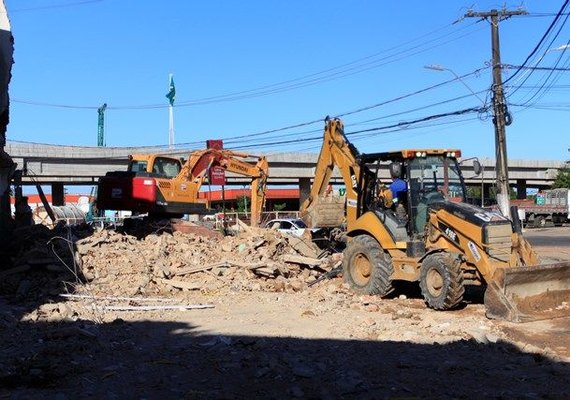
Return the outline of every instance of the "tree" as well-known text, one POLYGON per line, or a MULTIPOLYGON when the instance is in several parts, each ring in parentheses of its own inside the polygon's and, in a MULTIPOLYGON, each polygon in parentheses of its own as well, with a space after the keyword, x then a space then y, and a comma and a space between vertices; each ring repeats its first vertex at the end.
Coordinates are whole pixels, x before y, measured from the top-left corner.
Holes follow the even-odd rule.
POLYGON ((570 188, 570 168, 566 167, 559 170, 558 174, 552 187, 555 188, 570 188))
POLYGON ((250 210, 251 201, 250 197, 246 196, 240 196, 236 198, 237 204, 237 211, 240 212, 246 212, 250 210))
POLYGON ((283 203, 279 204, 274 204, 273 206, 273 210, 276 211, 283 211, 286 207, 286 203, 283 203))
POLYGON ((466 189, 467 193, 466 194, 466 200, 468 203, 475 204, 480 204, 481 202, 481 188, 477 186, 468 186, 466 189))

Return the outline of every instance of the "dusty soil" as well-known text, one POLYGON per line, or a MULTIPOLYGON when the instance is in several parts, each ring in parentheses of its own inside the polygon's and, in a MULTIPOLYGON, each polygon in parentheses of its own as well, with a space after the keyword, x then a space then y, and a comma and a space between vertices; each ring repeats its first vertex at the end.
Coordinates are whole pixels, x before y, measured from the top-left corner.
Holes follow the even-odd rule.
MULTIPOLYGON (((570 318, 518 324, 486 319, 480 292, 469 293, 465 307, 447 313, 427 309, 415 285, 402 285, 391 299, 353 295, 338 277, 308 288, 308 284, 338 261, 332 257, 312 266, 308 251, 278 236, 257 231, 240 238, 203 237, 198 232, 166 234, 148 235, 140 239, 97 234, 80 239, 60 234, 60 250, 65 250, 65 244, 76 243, 79 256, 64 257, 61 252, 19 252, 19 259, 52 258, 40 268, 33 262, 17 263, 0 275, 0 334, 3 349, 0 358, 0 398, 50 398, 63 399, 88 398, 240 399, 244 398, 368 398, 372 399, 423 398, 570 398, 570 318), (198 306, 213 308, 144 310, 151 307, 198 306), (57 267, 56 253, 75 274, 57 267), (72 292, 87 298, 61 297, 72 292), (190 274, 201 266, 212 268, 190 274)), ((553 261, 570 260, 569 248, 565 242, 554 247, 552 238, 570 237, 570 228, 554 228, 528 232, 540 255, 553 261)))

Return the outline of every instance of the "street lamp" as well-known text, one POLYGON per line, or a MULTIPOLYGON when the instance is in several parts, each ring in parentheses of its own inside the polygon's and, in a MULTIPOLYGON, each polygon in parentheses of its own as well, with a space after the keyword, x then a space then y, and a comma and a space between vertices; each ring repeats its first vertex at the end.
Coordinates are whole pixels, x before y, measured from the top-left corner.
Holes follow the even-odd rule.
POLYGON ((457 80, 463 84, 473 95, 479 99, 483 106, 485 106, 485 101, 463 81, 463 79, 455 73, 452 69, 446 68, 441 65, 437 64, 431 64, 429 65, 425 65, 424 68, 436 71, 447 71, 451 73, 456 79, 457 80))
POLYGON ((548 49, 539 60, 537 63, 541 61, 543 57, 547 54, 551 52, 558 51, 564 51, 568 49, 570 49, 570 43, 568 44, 562 45, 557 47, 548 49))
MULTIPOLYGON (((564 51, 568 49, 570 49, 570 44, 566 44, 553 48, 547 49, 538 59, 533 65, 529 67, 527 71, 525 71, 527 75, 530 74, 530 73, 532 69, 537 67, 540 63, 549 53, 557 51, 564 51)), ((525 74, 523 74, 518 78, 517 82, 522 80, 525 76, 525 74)))
POLYGON ((570 43, 568 44, 562 45, 555 48, 552 48, 547 51, 562 51, 566 50, 570 48, 570 43))

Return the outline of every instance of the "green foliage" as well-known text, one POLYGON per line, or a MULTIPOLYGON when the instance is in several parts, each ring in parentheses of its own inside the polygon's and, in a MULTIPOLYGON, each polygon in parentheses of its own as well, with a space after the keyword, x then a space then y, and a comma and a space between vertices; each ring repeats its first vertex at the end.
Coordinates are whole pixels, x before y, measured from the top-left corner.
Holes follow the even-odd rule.
POLYGON ((466 200, 472 204, 480 204, 481 194, 481 187, 467 186, 466 191, 466 200))
POLYGON ((250 210, 251 201, 249 196, 240 196, 236 198, 237 204, 237 212, 245 212, 250 210))
POLYGON ((480 186, 474 187, 476 186, 467 186, 466 191, 467 189, 466 197, 471 198, 480 198, 481 196, 481 188, 480 186))
POLYGON ((563 168, 561 169, 560 169, 558 174, 552 187, 555 188, 570 188, 570 168, 563 168))
POLYGON ((286 207, 286 203, 283 203, 279 204, 274 204, 273 206, 273 210, 276 211, 283 211, 286 207))

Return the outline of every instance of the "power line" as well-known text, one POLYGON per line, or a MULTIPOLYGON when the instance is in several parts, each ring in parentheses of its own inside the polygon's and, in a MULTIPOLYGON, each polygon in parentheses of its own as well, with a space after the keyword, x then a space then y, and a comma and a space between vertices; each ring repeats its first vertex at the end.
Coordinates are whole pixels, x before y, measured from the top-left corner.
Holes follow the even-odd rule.
MULTIPOLYGON (((529 14, 521 15, 521 17, 532 18, 550 17, 559 15, 556 13, 527 13, 529 14)), ((570 15, 569 13, 562 13, 561 15, 565 16, 570 15)))
POLYGON ((436 114, 424 117, 409 121, 405 121, 393 124, 380 127, 366 129, 355 131, 348 133, 344 133, 348 136, 360 133, 374 132, 394 128, 403 128, 418 123, 446 117, 453 116, 461 115, 469 113, 480 112, 483 110, 481 107, 474 107, 445 113, 436 114))
MULTIPOLYGON (((242 100, 257 97, 265 96, 315 85, 346 77, 399 61, 411 56, 418 54, 463 38, 475 32, 475 30, 442 42, 442 40, 461 31, 476 26, 474 23, 449 33, 443 34, 414 46, 400 50, 399 48, 425 38, 451 26, 447 25, 399 45, 363 58, 318 72, 289 80, 252 89, 187 101, 179 101, 175 107, 183 107, 242 100), (393 52, 378 59, 378 57, 389 52, 393 52), (433 43, 433 45, 425 47, 433 43)), ((18 103, 40 106, 73 109, 97 109, 99 106, 80 106, 49 103, 15 98, 11 101, 18 103)), ((146 105, 124 106, 109 106, 107 110, 138 110, 159 109, 169 107, 165 104, 150 104, 146 105)))
MULTIPOLYGON (((222 138, 226 143, 242 142, 243 143, 254 141, 252 138, 257 138, 271 134, 308 126, 318 123, 322 123, 322 118, 309 121, 254 133, 230 137, 222 138)), ((431 86, 391 99, 355 110, 336 115, 339 117, 349 115, 369 110, 405 99, 451 83, 456 81, 457 77, 431 86)), ((414 109, 393 114, 373 119, 369 121, 387 118, 417 111, 469 97, 472 95, 465 95, 414 109)), ((176 144, 175 151, 193 146, 198 149, 202 142, 196 141, 176 144)), ((283 141, 255 144, 246 147, 256 147, 273 144, 278 145, 278 144, 295 143, 295 139, 290 141, 283 141)), ((480 71, 487 69, 487 66, 463 75, 459 78, 463 78, 479 74, 480 71)), ((165 145, 153 145, 149 146, 141 146, 137 148, 154 149, 161 149, 165 145)), ((281 134, 280 137, 294 136, 300 134, 297 132, 285 135, 281 134)), ((396 126, 410 124, 405 122, 399 122, 396 126)), ((320 130, 311 130, 306 133, 320 132, 320 130)), ((484 112, 485 109, 479 107, 480 112, 484 112)), ((306 140, 304 139, 297 139, 300 141, 306 140)))
MULTIPOLYGON (((345 132, 345 135, 349 136, 366 133, 367 134, 377 133, 397 128, 400 130, 419 123, 438 119, 453 116, 458 116, 470 113, 480 112, 482 107, 473 107, 465 109, 449 112, 431 115, 408 121, 404 121, 393 124, 377 127, 349 132, 345 132)), ((317 136, 277 141, 242 146, 239 148, 247 148, 280 145, 308 142, 318 140, 322 140, 322 135, 317 136)))
POLYGON ((85 1, 81 1, 72 3, 54 4, 56 5, 41 6, 35 7, 25 8, 10 10, 10 13, 12 13, 32 11, 48 9, 53 9, 71 7, 83 5, 93 3, 101 2, 104 0, 83 0, 85 1))
POLYGON ((512 80, 518 74, 522 71, 522 67, 526 67, 529 61, 536 53, 546 39, 546 38, 552 30, 564 11, 568 4, 570 0, 566 0, 562 6, 554 19, 535 47, 527 57, 519 69, 502 83, 505 84, 512 80))
MULTIPOLYGON (((442 87, 458 80, 454 77, 453 79, 447 80, 431 86, 400 96, 371 105, 354 110, 334 115, 337 117, 343 117, 374 109, 386 105, 427 92, 436 88, 442 87)), ((283 127, 245 135, 236 136, 228 138, 222 138, 224 141, 229 140, 239 140, 268 135, 268 134, 281 132, 301 127, 309 126, 318 123, 322 123, 322 118, 320 118, 305 122, 299 123, 283 127)), ((484 67, 458 77, 462 79, 466 77, 479 74, 483 70, 487 69, 489 67, 484 67)), ((442 104, 446 102, 438 103, 431 106, 442 104)), ((428 105, 423 108, 429 107, 428 105)))
MULTIPOLYGON (((557 59, 553 68, 548 68, 543 70, 548 72, 545 76, 541 77, 541 81, 540 86, 523 102, 528 105, 534 100, 535 103, 549 91, 550 89, 560 78, 563 68, 557 69, 566 51, 568 45, 555 48, 551 48, 561 33, 568 20, 569 16, 567 15, 562 22, 553 36, 545 47, 546 49, 542 55, 529 70, 528 67, 521 66, 518 68, 523 68, 529 72, 521 83, 524 84, 535 71, 539 70, 539 64, 545 57, 548 53, 554 50, 562 49, 562 52, 557 59)), ((520 89, 517 88, 508 96, 511 97, 520 89)))
MULTIPOLYGON (((375 136, 379 134, 405 130, 407 131, 416 125, 425 122, 432 121, 444 118, 463 115, 471 113, 478 113, 482 111, 482 107, 473 107, 465 109, 438 114, 430 115, 412 120, 366 129, 358 130, 346 133, 347 136, 353 136, 358 139, 361 139, 368 136, 375 136)), ((269 141, 234 147, 234 149, 243 149, 258 148, 274 146, 281 146, 287 144, 291 144, 304 143, 322 140, 322 134, 313 136, 282 140, 269 141)), ((189 152, 201 147, 192 147, 187 143, 182 144, 177 144, 174 149, 170 149, 165 145, 145 146, 121 148, 124 149, 141 149, 158 151, 162 154, 177 154, 183 151, 189 152)), ((15 141, 9 141, 15 143, 33 143, 35 142, 15 141)), ((103 157, 92 157, 93 160, 108 158, 103 157)), ((309 131, 310 133, 323 131, 321 130, 309 131)), ((322 123, 323 119, 318 121, 322 123)), ((194 142, 198 144, 201 142, 194 142)))
POLYGON ((568 104, 536 104, 536 103, 532 105, 520 104, 512 103, 514 104, 510 104, 514 107, 518 107, 526 109, 527 108, 544 110, 561 111, 567 111, 570 107, 570 103, 568 104))
MULTIPOLYGON (((76 109, 90 109, 95 110, 99 108, 99 106, 84 106, 70 105, 51 103, 47 103, 29 100, 20 99, 16 98, 11 98, 10 101, 15 103, 19 103, 31 105, 57 108, 76 109)), ((113 109, 113 107, 108 107, 108 109, 113 109)))
MULTIPOLYGON (((502 64, 503 68, 508 69, 521 69, 537 71, 553 71, 566 72, 570 71, 570 67, 540 67, 536 66, 532 67, 526 67, 508 64, 502 64)), ((516 87, 514 88, 522 87, 524 86, 522 86, 516 85, 518 86, 509 86, 512 87, 516 87)))
POLYGON ((354 110, 342 113, 337 115, 339 117, 343 117, 376 108, 398 101, 432 90, 438 88, 469 76, 477 74, 482 71, 489 67, 484 67, 458 77, 430 86, 424 88, 392 99, 354 110))
MULTIPOLYGON (((350 124, 352 125, 350 126, 361 125, 365 123, 407 114, 446 104, 471 97, 473 95, 469 94, 434 103, 424 106, 408 110, 366 120, 350 124)), ((423 121, 423 119, 418 121, 402 122, 391 124, 381 128, 372 128, 372 131, 376 130, 380 130, 398 127, 400 131, 404 126, 407 130, 407 126, 423 121)), ((303 134, 320 132, 320 129, 303 132, 296 132, 284 135, 280 135, 280 139, 284 137, 291 137, 298 136, 303 134)), ((487 114, 489 110, 485 107, 480 107, 478 108, 469 108, 468 111, 475 110, 479 113, 478 119, 483 119, 482 115, 487 114)), ((426 121, 435 118, 440 118, 449 115, 461 115, 465 112, 453 112, 440 115, 439 114, 429 117, 424 117, 426 121)), ((247 143, 248 140, 243 141, 244 136, 240 136, 240 137, 224 139, 224 143, 235 143, 233 142, 247 143)), ((276 142, 266 142, 264 143, 251 145, 251 147, 273 144, 278 145, 286 144, 281 140, 276 142)), ((355 133, 368 132, 370 130, 362 130, 360 131, 355 131, 355 133)), ((297 141, 301 142, 305 140, 304 138, 298 138, 297 141)), ((287 142, 287 144, 295 143, 296 142, 292 140, 287 142)), ((322 119, 320 119, 313 122, 322 122, 322 119)), ((336 115, 336 117, 340 117, 343 115, 336 115)))
MULTIPOLYGON (((358 122, 352 125, 363 124, 388 118, 407 114, 418 111, 423 110, 445 104, 451 103, 460 100, 466 99, 472 97, 472 94, 463 95, 438 102, 408 110, 395 113, 358 122)), ((487 107, 481 107, 481 112, 487 114, 489 110, 487 107)), ((483 90, 474 93, 480 94, 488 92, 488 90, 483 90)))

